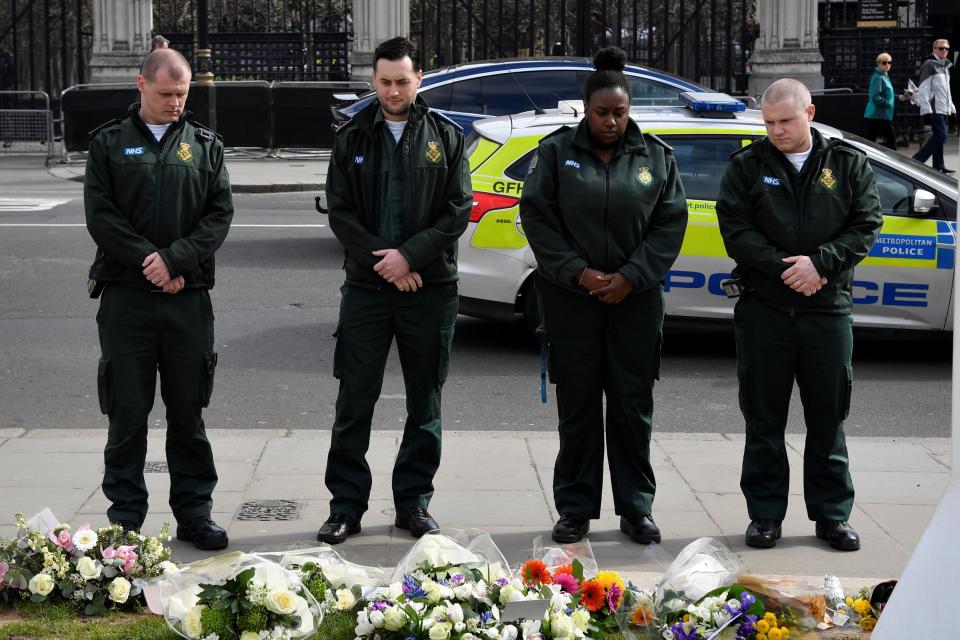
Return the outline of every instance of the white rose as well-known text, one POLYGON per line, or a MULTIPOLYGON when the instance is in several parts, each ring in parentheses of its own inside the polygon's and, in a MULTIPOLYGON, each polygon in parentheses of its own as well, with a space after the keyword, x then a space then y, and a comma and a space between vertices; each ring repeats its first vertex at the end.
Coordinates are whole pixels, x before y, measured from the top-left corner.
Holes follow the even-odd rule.
POLYGON ((384 614, 380 611, 374 610, 369 613, 369 622, 376 628, 380 628, 384 626, 385 622, 384 614))
POLYGON ((174 563, 170 561, 163 561, 157 566, 161 571, 163 575, 172 575, 179 572, 179 567, 174 563))
POLYGON ((465 633, 461 636, 461 640, 479 640, 479 638, 473 634, 468 632, 469 633, 465 633))
POLYGON ((202 631, 201 617, 202 611, 205 607, 201 606, 195 606, 185 614, 182 620, 182 631, 190 638, 195 639, 200 638, 202 631))
POLYGON ((406 625, 407 621, 407 615, 397 606, 395 605, 390 607, 383 612, 384 618, 384 628, 389 631, 398 631, 406 625))
POLYGON ((259 634, 253 631, 247 631, 243 632, 240 636, 239 640, 260 640, 259 634))
POLYGON ((428 635, 431 640, 447 640, 450 636, 450 631, 451 625, 448 623, 436 623, 430 627, 428 635))
POLYGON ((518 636, 518 630, 515 626, 511 625, 506 625, 501 631, 500 636, 500 640, 516 640, 518 636))
POLYGON ((390 584, 387 593, 387 598, 390 600, 395 601, 400 598, 403 594, 403 589, 402 584, 398 582, 393 582, 395 583, 390 584))
POLYGON ((76 568, 78 574, 86 581, 94 580, 100 577, 102 568, 100 564, 89 557, 83 555, 77 563, 76 568))
POLYGON ((264 606, 271 612, 281 615, 291 615, 297 610, 298 604, 298 595, 287 589, 277 589, 269 593, 265 599, 264 606))
POLYGON ((351 590, 347 589, 338 589, 336 592, 336 608, 341 611, 347 611, 353 608, 356 603, 356 599, 351 590))
POLYGON ((563 638, 570 638, 574 636, 575 625, 572 619, 568 616, 564 614, 557 614, 551 617, 551 631, 554 637, 558 639, 563 638))
POLYGON ((40 595, 41 596, 46 596, 53 590, 55 583, 53 579, 49 574, 44 573, 40 573, 35 575, 29 580, 28 587, 31 593, 40 595))
POLYGON ((580 608, 573 613, 571 617, 576 628, 581 631, 586 631, 588 625, 590 620, 590 613, 585 609, 580 608))
POLYGON ((119 604, 125 603, 128 599, 131 588, 131 583, 123 577, 116 577, 110 584, 108 588, 109 599, 119 604))
POLYGON ((78 531, 73 535, 72 542, 77 549, 84 552, 89 550, 95 547, 98 541, 97 535, 95 531, 88 529, 78 531))
POLYGON ((440 585, 430 580, 424 580, 421 586, 422 590, 425 592, 427 601, 431 603, 436 603, 440 601, 442 596, 441 592, 440 585))
POLYGON ((511 584, 507 584, 502 587, 500 591, 500 603, 506 605, 508 602, 521 601, 525 599, 525 595, 522 590, 511 584))

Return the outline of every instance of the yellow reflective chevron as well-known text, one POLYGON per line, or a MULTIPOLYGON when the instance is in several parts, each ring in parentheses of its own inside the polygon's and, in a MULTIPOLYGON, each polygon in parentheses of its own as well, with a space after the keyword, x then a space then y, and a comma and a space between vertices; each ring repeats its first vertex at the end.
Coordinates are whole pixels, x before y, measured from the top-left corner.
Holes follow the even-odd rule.
POLYGON ((471 238, 471 245, 477 248, 496 249, 519 249, 527 245, 527 240, 520 232, 520 226, 517 221, 519 213, 519 206, 515 206, 508 209, 489 211, 477 224, 477 228, 471 238))
POLYGON ((478 168, 485 161, 499 148, 498 144, 485 138, 481 138, 469 158, 470 171, 472 172, 478 168))

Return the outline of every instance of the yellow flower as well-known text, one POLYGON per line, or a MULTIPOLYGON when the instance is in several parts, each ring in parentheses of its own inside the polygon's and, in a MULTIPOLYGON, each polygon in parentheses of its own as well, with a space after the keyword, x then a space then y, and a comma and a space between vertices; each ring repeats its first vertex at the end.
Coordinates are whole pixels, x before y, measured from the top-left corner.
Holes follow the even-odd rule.
POLYGON ((757 633, 755 637, 756 639, 757 640, 769 640, 766 634, 764 633, 757 633))
POLYGON ((862 618, 859 623, 861 628, 865 631, 872 631, 876 625, 877 619, 871 616, 867 616, 862 618))
POLYGON ((769 631, 770 627, 769 623, 765 619, 761 619, 756 622, 756 629, 758 633, 765 634, 769 631))
POLYGON ((771 628, 767 635, 768 640, 782 640, 782 634, 780 628, 771 628))
POLYGON ((866 600, 862 598, 858 598, 853 602, 852 606, 855 612, 861 616, 864 616, 868 615, 871 609, 870 603, 866 600))
POLYGON ((845 597, 845 602, 847 606, 853 606, 854 602, 853 598, 850 596, 845 597))
POLYGON ((780 628, 781 634, 781 639, 784 640, 788 640, 788 639, 790 635, 790 629, 787 627, 782 627, 780 628))
POLYGON ((771 612, 766 612, 763 619, 772 628, 777 628, 777 618, 775 614, 771 612))
POLYGON ((612 584, 617 584, 620 588, 622 593, 625 587, 623 579, 615 572, 611 571, 599 571, 594 579, 603 586, 605 591, 608 591, 612 584))

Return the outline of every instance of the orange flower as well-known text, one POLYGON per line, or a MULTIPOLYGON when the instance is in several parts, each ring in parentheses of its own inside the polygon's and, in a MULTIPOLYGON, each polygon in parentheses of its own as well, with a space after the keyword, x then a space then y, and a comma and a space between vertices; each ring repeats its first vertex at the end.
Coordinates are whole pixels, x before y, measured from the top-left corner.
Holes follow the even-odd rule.
POLYGON ((631 622, 638 626, 646 626, 652 624, 653 618, 653 613, 652 611, 641 606, 638 606, 631 615, 631 622))
POLYGON ((581 603, 591 612, 599 611, 606 603, 606 596, 604 587, 594 579, 585 581, 581 587, 581 603))
POLYGON ((522 566, 521 573, 523 581, 526 585, 547 584, 552 584, 552 579, 550 573, 546 567, 545 563, 539 560, 529 560, 522 566))
POLYGON ((553 574, 554 576, 563 573, 573 575, 573 569, 572 564, 567 564, 558 567, 554 569, 553 574))

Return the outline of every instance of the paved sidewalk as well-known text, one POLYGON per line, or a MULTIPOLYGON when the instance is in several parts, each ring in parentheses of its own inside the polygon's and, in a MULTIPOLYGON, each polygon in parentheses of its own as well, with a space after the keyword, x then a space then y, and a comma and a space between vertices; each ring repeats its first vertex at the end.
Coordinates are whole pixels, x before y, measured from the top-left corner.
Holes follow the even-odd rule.
MULTIPOLYGON (((950 478, 950 443, 948 439, 851 438, 849 443, 857 500, 851 521, 861 534, 864 548, 856 553, 836 552, 815 538, 802 503, 802 436, 788 436, 791 477, 791 503, 781 542, 773 551, 746 548, 742 538, 748 519, 739 487, 742 434, 656 434, 651 448, 659 487, 653 515, 663 531, 664 543, 647 547, 631 543, 619 530, 608 489, 601 518, 593 522, 589 538, 601 568, 619 570, 640 584, 652 584, 685 545, 702 536, 723 537, 734 547, 749 572, 766 575, 810 576, 819 581, 826 572, 840 576, 848 589, 898 577, 950 478)), ((316 530, 326 517, 329 495, 322 481, 330 435, 326 430, 210 430, 220 479, 214 499, 214 518, 229 530, 232 549, 247 550, 315 543, 316 530), (282 521, 238 520, 242 504, 261 500, 292 501, 294 519, 282 521)), ((490 532, 511 564, 525 560, 536 536, 549 543, 549 530, 556 517, 551 494, 552 470, 558 445, 556 434, 539 432, 445 432, 444 453, 430 510, 443 527, 476 527, 490 532)), ((106 430, 0 429, 0 538, 13 535, 12 515, 19 511, 29 516, 47 506, 64 522, 103 526, 107 503, 99 488, 106 430)), ((406 531, 394 529, 389 477, 401 434, 396 431, 374 431, 368 456, 374 476, 370 507, 360 533, 338 547, 348 560, 391 568, 414 542, 406 531)), ((166 499, 169 484, 166 472, 147 474, 153 504, 143 530, 154 534, 164 521, 174 523, 166 499)), ((151 430, 148 463, 164 463, 163 430, 151 430)), ((177 559, 187 561, 208 556, 177 540, 171 542, 177 559)))

